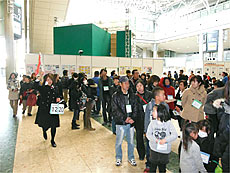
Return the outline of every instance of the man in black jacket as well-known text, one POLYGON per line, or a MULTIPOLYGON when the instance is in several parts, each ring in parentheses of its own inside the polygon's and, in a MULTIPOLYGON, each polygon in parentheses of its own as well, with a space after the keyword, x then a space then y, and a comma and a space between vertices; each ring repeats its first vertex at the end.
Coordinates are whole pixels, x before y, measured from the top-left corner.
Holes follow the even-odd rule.
POLYGON ((136 81, 140 79, 139 76, 139 71, 136 69, 135 68, 132 72, 132 77, 129 81, 130 86, 130 90, 131 88, 134 93, 136 92, 136 90, 135 85, 136 81))
POLYGON ((115 147, 116 151, 116 166, 120 166, 122 161, 122 145, 123 139, 125 135, 128 143, 128 158, 129 162, 132 166, 136 166, 136 160, 135 162, 133 151, 134 153, 134 128, 133 126, 135 117, 137 116, 137 109, 135 100, 135 96, 129 88, 129 80, 126 76, 122 76, 120 79, 120 83, 121 89, 120 89, 113 95, 112 100, 112 113, 116 126, 116 143, 115 147))

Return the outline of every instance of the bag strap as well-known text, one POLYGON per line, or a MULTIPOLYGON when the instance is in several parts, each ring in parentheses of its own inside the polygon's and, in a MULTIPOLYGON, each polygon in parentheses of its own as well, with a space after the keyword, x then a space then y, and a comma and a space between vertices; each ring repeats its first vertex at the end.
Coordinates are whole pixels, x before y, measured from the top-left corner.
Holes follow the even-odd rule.
POLYGON ((149 104, 148 103, 138 92, 137 95, 142 101, 144 101, 145 104, 149 104))

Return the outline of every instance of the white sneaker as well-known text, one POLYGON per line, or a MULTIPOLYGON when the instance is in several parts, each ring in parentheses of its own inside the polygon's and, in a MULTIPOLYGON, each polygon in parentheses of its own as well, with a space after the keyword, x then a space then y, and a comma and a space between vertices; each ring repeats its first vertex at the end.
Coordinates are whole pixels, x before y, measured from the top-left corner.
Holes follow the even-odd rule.
POLYGON ((129 159, 129 163, 133 166, 137 166, 135 159, 131 159, 130 161, 129 159))
POLYGON ((117 159, 116 162, 115 166, 116 164, 116 166, 120 166, 122 162, 121 159, 117 159))

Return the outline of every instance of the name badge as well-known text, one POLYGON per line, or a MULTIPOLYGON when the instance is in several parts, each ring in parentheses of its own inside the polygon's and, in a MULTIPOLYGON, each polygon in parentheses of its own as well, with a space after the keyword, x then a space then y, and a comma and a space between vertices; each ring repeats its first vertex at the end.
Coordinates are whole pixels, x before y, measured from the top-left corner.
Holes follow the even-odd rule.
POLYGON ((164 151, 168 150, 167 149, 167 144, 166 143, 161 145, 158 141, 157 146, 157 150, 164 151))
POLYGON ((173 100, 173 95, 168 95, 167 98, 168 96, 168 100, 173 100))
POLYGON ((132 113, 132 110, 131 105, 126 105, 126 112, 128 113, 132 113))
POLYGON ((175 110, 172 111, 175 116, 180 116, 179 112, 178 112, 175 110))
POLYGON ((105 86, 103 87, 104 91, 108 91, 109 89, 109 87, 107 86, 105 86))
POLYGON ((50 109, 50 114, 64 114, 64 104, 52 103, 50 109))
POLYGON ((182 106, 182 101, 181 100, 177 100, 177 103, 175 103, 179 106, 182 106))
POLYGON ((192 104, 192 106, 196 108, 196 109, 200 109, 200 108, 202 105, 203 104, 199 101, 195 99, 192 104))
POLYGON ((145 113, 147 105, 147 104, 143 105, 143 109, 145 113))
POLYGON ((201 153, 201 157, 203 161, 203 163, 208 164, 209 162, 210 154, 203 152, 199 152, 201 153))

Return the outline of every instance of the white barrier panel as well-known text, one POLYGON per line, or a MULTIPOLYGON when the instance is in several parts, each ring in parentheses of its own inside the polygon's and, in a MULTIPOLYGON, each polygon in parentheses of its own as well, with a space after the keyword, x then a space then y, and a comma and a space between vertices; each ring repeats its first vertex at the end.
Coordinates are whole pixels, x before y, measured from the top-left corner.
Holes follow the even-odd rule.
MULTIPOLYGON (((152 74, 156 74, 161 76, 163 72, 163 59, 146 59, 148 58, 142 59, 131 58, 117 57, 112 57, 90 56, 84 56, 64 55, 42 55, 44 64, 45 73, 59 73, 62 77, 63 70, 68 70, 70 76, 72 72, 78 72, 76 73, 82 72, 86 73, 88 77, 91 77, 96 70, 98 71, 102 68, 106 68, 109 76, 112 70, 115 70, 118 75, 126 75, 126 70, 131 70, 136 69, 143 73, 143 72, 152 74)), ((38 54, 26 54, 25 63, 26 61, 26 73, 29 75, 34 72, 35 72, 38 61, 38 54)))

